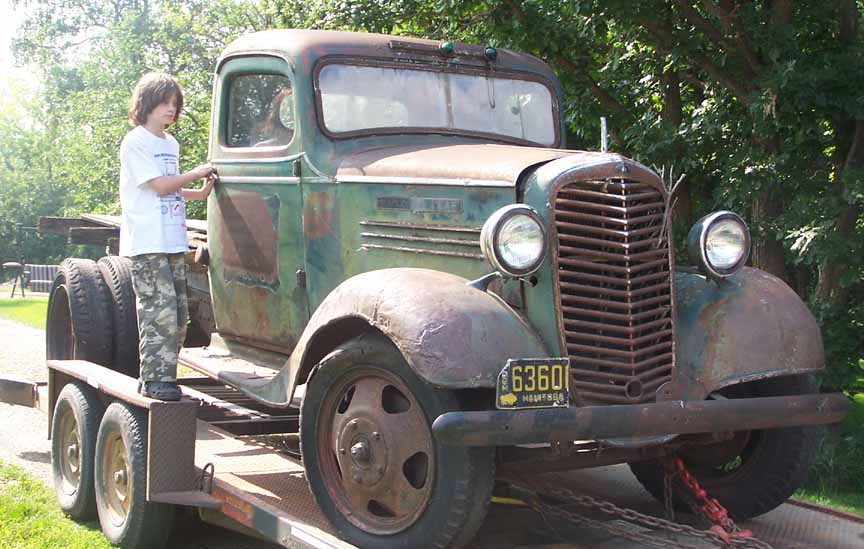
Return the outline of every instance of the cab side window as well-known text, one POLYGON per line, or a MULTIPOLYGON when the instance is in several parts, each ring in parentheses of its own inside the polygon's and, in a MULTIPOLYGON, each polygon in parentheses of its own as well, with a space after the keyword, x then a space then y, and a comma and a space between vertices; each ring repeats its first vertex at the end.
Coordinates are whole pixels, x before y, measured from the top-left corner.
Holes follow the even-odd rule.
POLYGON ((229 147, 277 147, 289 144, 294 136, 294 107, 291 84, 287 76, 268 74, 246 74, 235 76, 230 80, 228 94, 228 120, 225 144, 229 147))

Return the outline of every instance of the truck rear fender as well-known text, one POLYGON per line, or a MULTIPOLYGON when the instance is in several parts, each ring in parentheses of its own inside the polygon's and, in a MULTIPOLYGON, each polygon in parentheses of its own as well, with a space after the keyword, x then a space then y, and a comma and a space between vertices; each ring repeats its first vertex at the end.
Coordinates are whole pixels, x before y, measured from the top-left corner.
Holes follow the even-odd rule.
POLYGON ((704 399, 711 393, 724 387, 768 378, 817 372, 824 367, 824 352, 820 330, 813 316, 794 291, 779 279, 761 270, 746 267, 737 274, 718 284, 696 274, 677 273, 675 281, 678 325, 677 375, 673 382, 672 394, 687 400, 704 399))
POLYGON ((422 269, 396 268, 368 272, 350 278, 330 293, 314 313, 289 362, 291 389, 304 382, 316 364, 339 344, 370 330, 379 330, 398 347, 413 370, 431 385, 444 388, 494 388, 499 372, 509 358, 549 356, 539 337, 518 313, 497 296, 468 286, 466 279, 443 272, 422 269))

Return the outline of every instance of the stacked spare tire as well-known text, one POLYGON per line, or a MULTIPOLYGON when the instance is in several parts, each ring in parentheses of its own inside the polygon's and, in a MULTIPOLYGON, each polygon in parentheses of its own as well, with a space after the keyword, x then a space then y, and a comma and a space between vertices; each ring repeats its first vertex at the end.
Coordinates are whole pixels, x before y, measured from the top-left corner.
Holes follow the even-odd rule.
POLYGON ((135 378, 139 375, 137 314, 131 275, 131 260, 125 257, 110 256, 101 258, 98 262, 89 259, 69 258, 63 261, 51 289, 48 306, 46 329, 46 355, 48 359, 79 359, 96 363, 135 378))

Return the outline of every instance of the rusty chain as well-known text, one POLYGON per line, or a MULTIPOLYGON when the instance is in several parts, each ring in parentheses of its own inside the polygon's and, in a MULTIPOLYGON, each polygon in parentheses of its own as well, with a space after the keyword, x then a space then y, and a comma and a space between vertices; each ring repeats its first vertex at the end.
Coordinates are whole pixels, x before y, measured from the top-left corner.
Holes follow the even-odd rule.
POLYGON ((616 506, 610 502, 599 500, 587 495, 578 494, 569 489, 529 480, 520 477, 511 479, 517 496, 522 498, 543 517, 552 516, 573 524, 585 526, 605 531, 613 535, 653 547, 680 549, 696 549, 699 545, 681 543, 668 536, 657 535, 659 530, 672 534, 683 534, 709 542, 718 547, 730 547, 754 549, 773 549, 770 544, 752 537, 730 537, 713 530, 703 530, 687 525, 616 506), (638 532, 627 526, 610 520, 605 521, 592 518, 586 514, 564 508, 563 505, 573 505, 587 510, 598 511, 611 518, 620 519, 630 524, 651 530, 651 532, 638 532), (555 504, 544 501, 544 497, 558 500, 555 504))

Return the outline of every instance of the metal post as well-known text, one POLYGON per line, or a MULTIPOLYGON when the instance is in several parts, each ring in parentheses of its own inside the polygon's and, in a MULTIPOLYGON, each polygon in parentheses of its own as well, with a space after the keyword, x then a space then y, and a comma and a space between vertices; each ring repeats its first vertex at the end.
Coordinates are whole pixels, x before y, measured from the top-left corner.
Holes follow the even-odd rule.
POLYGON ((601 152, 608 152, 607 124, 606 117, 601 117, 601 152))

